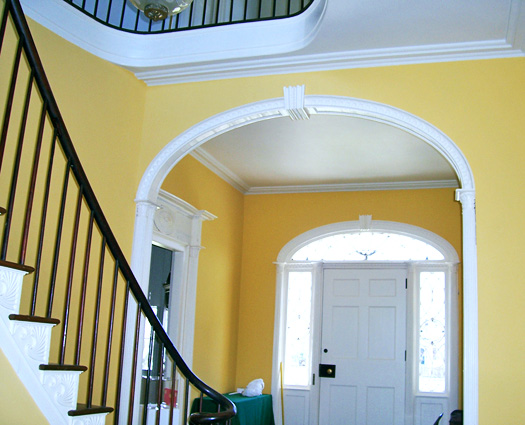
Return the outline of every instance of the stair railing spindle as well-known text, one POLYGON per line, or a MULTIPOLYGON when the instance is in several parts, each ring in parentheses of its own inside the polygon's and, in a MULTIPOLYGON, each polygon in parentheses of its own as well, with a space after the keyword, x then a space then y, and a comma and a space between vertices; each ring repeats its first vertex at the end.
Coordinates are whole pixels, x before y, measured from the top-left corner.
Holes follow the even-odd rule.
POLYGON ((91 212, 89 218, 86 245, 84 256, 84 266, 82 276, 82 281, 79 306, 78 323, 76 342, 75 364, 80 364, 80 359, 82 343, 82 339, 84 323, 84 319, 86 300, 87 285, 88 279, 92 238, 94 221, 93 212, 91 212))
POLYGON ((7 206, 7 212, 4 225, 4 235, 2 247, 2 253, 1 258, 4 259, 7 257, 7 252, 12 220, 14 213, 14 209, 16 194, 17 184, 19 176, 20 166, 21 161, 26 128, 33 84, 33 71, 31 71, 28 81, 27 88, 25 94, 24 104, 20 126, 17 146, 12 174, 8 201, 7 206))
POLYGON ((29 231, 36 185, 39 165, 41 149, 43 138, 43 133, 47 116, 46 103, 44 102, 42 106, 38 130, 31 171, 31 176, 26 206, 21 245, 19 259, 19 264, 24 264, 26 255, 29 235, 29 231))
POLYGON ((65 171, 63 182, 59 216, 55 241, 55 245, 51 275, 50 286, 47 303, 47 313, 46 317, 51 318, 56 280, 58 269, 58 265, 62 233, 68 186, 71 164, 69 160, 68 160, 65 171))
POLYGON ((40 269, 42 258, 45 231, 48 208, 51 181, 56 144, 57 138, 56 129, 55 129, 51 140, 49 157, 44 188, 44 196, 41 214, 39 235, 38 242, 35 272, 31 302, 31 315, 35 314, 40 273, 40 269))
POLYGON ((59 364, 65 364, 65 354, 69 325, 69 312, 71 304, 71 295, 73 283, 74 270, 77 248, 79 226, 82 203, 82 187, 80 187, 78 192, 72 240, 69 260, 68 275, 66 290, 66 299, 63 313, 63 317, 62 324, 63 322, 62 345, 59 354, 59 364))
MULTIPOLYGON (((0 172, 2 167, 5 148, 7 140, 7 137, 14 97, 15 90, 17 82, 18 72, 21 58, 22 48, 22 43, 20 40, 18 44, 12 71, 11 74, 11 79, 4 114, 2 127, 2 131, 0 137, 0 172)), ((5 260, 5 253, 2 252, 0 255, 0 260, 5 260)))
POLYGON ((106 350, 105 362, 104 379, 102 390, 102 405, 105 406, 107 405, 107 396, 109 376, 110 365, 111 359, 111 348, 113 337, 113 330, 114 324, 115 312, 117 293, 117 288, 119 272, 118 261, 117 259, 115 262, 113 278, 112 294, 111 299, 110 315, 108 327, 108 332, 106 350))
POLYGON ((104 269, 106 250, 106 241, 103 237, 101 244, 100 252, 99 269, 97 292, 96 299, 95 314, 92 338, 92 347, 89 369, 89 380, 87 400, 87 406, 92 407, 95 372, 99 324, 100 314, 100 308, 102 292, 104 269))
POLYGON ((157 359, 159 370, 158 382, 157 391, 157 398, 156 396, 157 404, 155 425, 160 425, 161 406, 162 400, 162 387, 164 367, 163 368, 164 358, 164 347, 161 341, 159 341, 159 351, 157 359))
MULTIPOLYGON (((119 388, 122 388, 123 382, 123 375, 124 361, 126 342, 127 321, 129 300, 130 296, 130 282, 126 280, 126 289, 124 293, 124 305, 122 319, 122 337, 120 343, 120 348, 118 369, 117 384, 119 388)), ((114 423, 119 425, 121 395, 121 391, 117 391, 115 403, 117 407, 115 410, 115 418, 114 423)), ((118 260, 116 260, 116 269, 118 266, 118 260)), ((132 389, 134 386, 132 383, 131 385, 132 389)))

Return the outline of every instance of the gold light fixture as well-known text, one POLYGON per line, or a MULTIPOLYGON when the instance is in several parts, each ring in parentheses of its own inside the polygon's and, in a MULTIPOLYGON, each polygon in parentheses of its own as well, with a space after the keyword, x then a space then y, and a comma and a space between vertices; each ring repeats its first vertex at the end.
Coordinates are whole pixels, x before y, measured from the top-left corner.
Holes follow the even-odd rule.
POLYGON ((144 13, 146 17, 154 21, 165 20, 168 16, 177 14, 181 12, 191 4, 193 0, 130 0, 135 7, 144 13))

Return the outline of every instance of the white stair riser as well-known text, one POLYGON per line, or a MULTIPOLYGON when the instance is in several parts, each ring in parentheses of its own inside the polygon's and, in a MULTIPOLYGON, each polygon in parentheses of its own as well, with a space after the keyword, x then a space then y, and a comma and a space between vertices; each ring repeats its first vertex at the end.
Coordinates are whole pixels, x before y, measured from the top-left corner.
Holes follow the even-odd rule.
POLYGON ((15 320, 10 320, 10 331, 19 347, 27 356, 37 369, 40 364, 46 364, 49 362, 49 358, 51 339, 51 332, 54 324, 31 322, 27 322, 15 320))
POLYGON ((6 317, 10 314, 18 314, 20 307, 20 301, 22 290, 23 278, 27 273, 27 272, 9 268, 8 267, 0 266, 0 309, 6 313, 6 317))
POLYGON ((94 414, 80 417, 76 417, 72 418, 72 420, 71 425, 104 425, 105 423, 105 418, 107 415, 107 413, 104 413, 100 414, 94 414))
POLYGON ((67 414, 68 411, 76 409, 77 405, 78 389, 79 375, 83 372, 77 371, 40 371, 42 384, 43 384, 51 398, 56 402, 57 406, 67 414))

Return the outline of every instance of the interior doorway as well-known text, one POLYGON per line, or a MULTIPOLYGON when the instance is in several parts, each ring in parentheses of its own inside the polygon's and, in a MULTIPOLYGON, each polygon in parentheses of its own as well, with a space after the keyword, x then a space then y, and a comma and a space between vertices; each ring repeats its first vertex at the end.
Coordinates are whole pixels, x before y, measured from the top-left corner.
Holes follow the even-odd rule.
POLYGON ((335 425, 382 424, 405 425, 406 343, 406 295, 407 268, 399 265, 388 267, 351 268, 349 264, 341 264, 341 267, 327 266, 323 271, 323 290, 321 338, 321 356, 319 370, 320 395, 319 400, 319 425, 335 425))
POLYGON ((370 425, 379 423, 424 425, 432 422, 443 412, 447 421, 449 412, 458 408, 459 383, 457 277, 458 256, 451 244, 432 232, 407 224, 368 220, 369 216, 362 216, 360 221, 336 223, 311 230, 293 239, 281 251, 278 258, 276 305, 280 307, 276 314, 272 392, 277 401, 274 405, 278 420, 284 410, 285 424, 340 424, 370 425), (279 379, 280 369, 284 369, 283 380, 279 379))

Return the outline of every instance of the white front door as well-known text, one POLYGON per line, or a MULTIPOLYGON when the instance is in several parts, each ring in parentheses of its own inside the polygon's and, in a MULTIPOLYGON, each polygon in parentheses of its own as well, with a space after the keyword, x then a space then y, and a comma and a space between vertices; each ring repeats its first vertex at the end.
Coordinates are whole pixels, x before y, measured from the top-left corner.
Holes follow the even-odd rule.
POLYGON ((324 270, 321 358, 325 375, 336 377, 319 377, 320 386, 319 425, 404 425, 405 394, 406 341, 406 268, 372 268, 329 268, 324 270))

